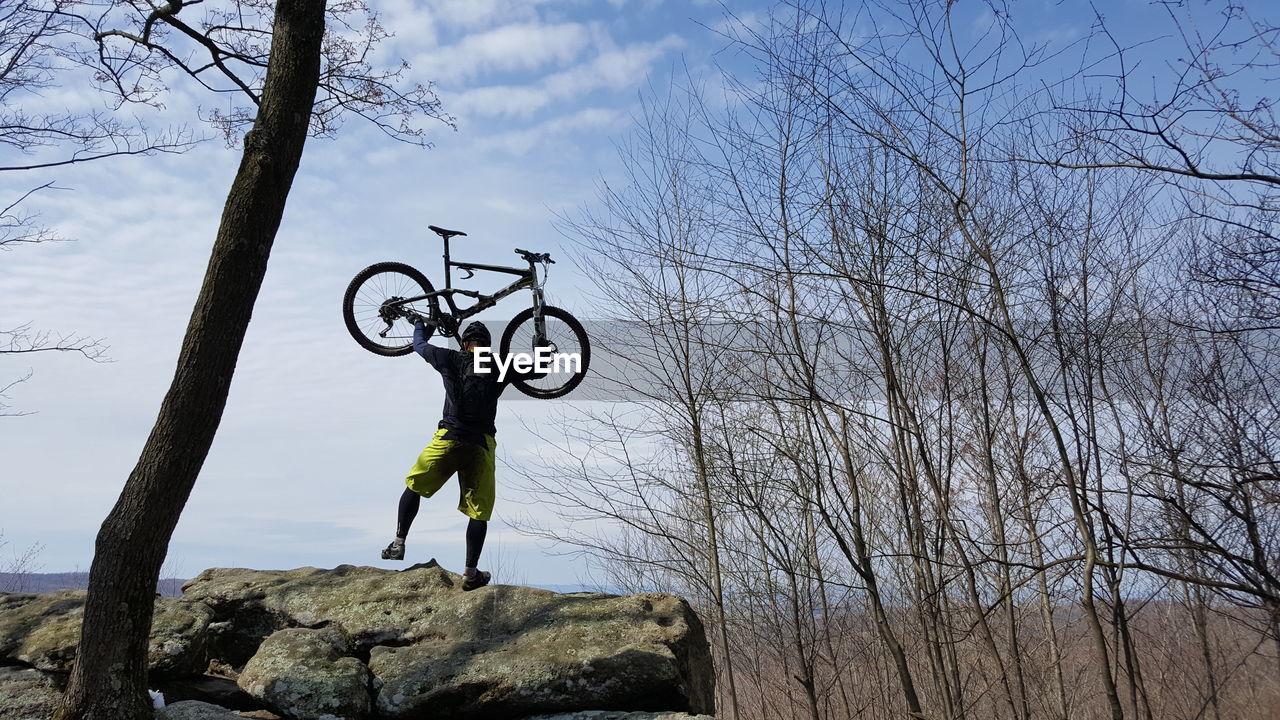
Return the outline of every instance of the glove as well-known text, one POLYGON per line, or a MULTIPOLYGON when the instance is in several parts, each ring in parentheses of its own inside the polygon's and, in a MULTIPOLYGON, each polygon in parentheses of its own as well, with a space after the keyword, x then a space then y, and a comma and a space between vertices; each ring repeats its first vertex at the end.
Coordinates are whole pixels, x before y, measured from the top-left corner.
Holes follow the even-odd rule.
POLYGON ((425 318, 418 313, 412 310, 403 311, 403 316, 410 324, 415 326, 418 324, 425 322, 425 318))

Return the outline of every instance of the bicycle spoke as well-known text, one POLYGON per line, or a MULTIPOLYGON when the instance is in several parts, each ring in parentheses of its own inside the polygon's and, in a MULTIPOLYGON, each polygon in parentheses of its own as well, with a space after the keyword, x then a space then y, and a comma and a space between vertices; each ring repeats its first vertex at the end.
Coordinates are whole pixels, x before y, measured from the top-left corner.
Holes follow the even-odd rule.
MULTIPOLYGON (((400 267, 381 268, 363 278, 358 285, 348 291, 345 310, 349 328, 368 349, 394 351, 394 355, 407 352, 415 331, 412 326, 395 312, 388 318, 385 306, 391 300, 422 296, 430 291, 430 285, 424 280, 420 281, 406 272, 413 269, 400 267)), ((414 304, 401 304, 402 309, 411 310, 425 316, 432 316, 429 302, 419 301, 428 308, 423 308, 414 304)))
MULTIPOLYGON (((546 339, 557 355, 581 354, 583 350, 573 329, 561 320, 551 316, 546 316, 546 339)), ((542 378, 526 381, 527 386, 537 391, 546 392, 555 390, 563 386, 575 376, 572 364, 561 361, 558 370, 553 363, 552 371, 542 378)), ((531 320, 521 324, 513 336, 511 344, 511 353, 535 353, 537 349, 534 341, 535 329, 531 320)))

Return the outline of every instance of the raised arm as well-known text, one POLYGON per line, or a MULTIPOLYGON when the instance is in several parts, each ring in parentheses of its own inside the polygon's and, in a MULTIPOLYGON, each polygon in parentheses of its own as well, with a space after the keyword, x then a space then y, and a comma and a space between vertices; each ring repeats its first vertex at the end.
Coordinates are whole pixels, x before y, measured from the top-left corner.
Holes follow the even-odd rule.
POLYGON ((413 340, 413 349, 438 371, 444 372, 446 368, 451 367, 450 363, 454 350, 434 346, 429 343, 423 322, 419 318, 415 323, 415 328, 413 340))

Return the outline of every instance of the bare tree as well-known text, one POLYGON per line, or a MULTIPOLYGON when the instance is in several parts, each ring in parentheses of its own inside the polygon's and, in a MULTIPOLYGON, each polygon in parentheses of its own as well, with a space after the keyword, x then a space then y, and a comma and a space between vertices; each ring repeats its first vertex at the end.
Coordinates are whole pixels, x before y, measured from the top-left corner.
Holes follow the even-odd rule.
POLYGON ((343 112, 350 110, 411 143, 423 143, 419 127, 403 122, 388 126, 385 118, 442 118, 437 100, 427 87, 415 86, 402 93, 393 87, 402 69, 381 73, 369 64, 369 49, 384 36, 363 2, 320 3, 309 0, 247 1, 212 4, 172 0, 161 5, 128 2, 78 8, 76 14, 94 45, 80 56, 87 61, 97 56, 105 85, 123 102, 155 102, 164 88, 160 81, 166 68, 180 69, 210 90, 240 93, 248 102, 246 113, 213 119, 230 127, 252 117, 252 127, 244 136, 242 161, 228 194, 205 276, 183 342, 174 378, 137 464, 97 536, 77 660, 56 717, 62 720, 143 718, 151 715, 146 688, 146 645, 153 612, 154 593, 169 542, 218 427, 240 349, 307 136, 332 132, 343 112), (202 18, 187 17, 189 7, 205 13, 202 18))
POLYGON ((1014 153, 1020 160, 1065 169, 1118 168, 1165 184, 1167 222, 1182 227, 1174 269, 1180 276, 1161 320, 1187 330, 1146 355, 1146 372, 1164 380, 1159 387, 1167 396, 1130 393, 1134 406, 1149 408, 1137 440, 1148 445, 1138 481, 1169 525, 1133 547, 1132 563, 1180 582, 1190 579, 1199 589, 1232 596, 1232 602, 1263 607, 1271 619, 1273 639, 1280 644, 1280 606, 1275 581, 1280 555, 1269 540, 1276 513, 1276 399, 1264 389, 1275 384, 1275 332, 1280 329, 1280 236, 1276 232, 1280 179, 1280 125, 1274 99, 1263 93, 1280 64, 1280 24, 1238 4, 1202 9, 1185 3, 1164 3, 1160 8, 1167 16, 1177 54, 1166 67, 1140 73, 1133 68, 1138 49, 1125 46, 1099 17, 1100 37, 1108 42, 1109 53, 1096 64, 1111 72, 1095 72, 1053 93, 1040 121, 1039 153, 1014 153))
MULTIPOLYGON (((20 551, 14 549, 11 553, 9 558, 0 562, 0 572, 5 575, 4 581, 0 586, 0 592, 22 593, 30 590, 29 575, 38 571, 41 567, 38 563, 39 554, 45 549, 38 543, 34 543, 20 551)), ((6 551, 11 543, 4 538, 4 533, 0 530, 0 552, 6 551)))
MULTIPOLYGON (((0 144, 12 151, 20 161, 11 161, 0 167, 3 172, 27 171, 103 159, 108 157, 182 151, 189 148, 196 138, 182 128, 153 133, 145 124, 109 111, 29 110, 22 107, 44 91, 62 85, 75 68, 68 58, 83 30, 73 13, 91 6, 83 0, 13 0, 0 9, 0 144)), ((0 244, 13 244, 43 239, 37 225, 12 213, 17 201, 8 203, 0 244)), ((45 183, 27 194, 51 188, 45 183)))
MULTIPOLYGON (((32 329, 32 323, 24 323, 15 327, 0 330, 0 356, 16 357, 36 353, 58 352, 77 353, 90 360, 100 362, 105 361, 107 348, 102 339, 88 337, 77 334, 61 334, 55 335, 49 331, 32 329)), ((30 370, 0 386, 0 417, 27 415, 28 411, 19 410, 8 404, 7 392, 14 387, 29 380, 34 373, 30 370)))
MULTIPOLYGON (((155 133, 139 121, 126 119, 108 111, 28 110, 23 107, 42 93, 67 81, 74 68, 65 56, 77 33, 77 21, 65 13, 82 4, 79 0, 15 0, 0 7, 0 145, 12 153, 0 171, 14 174, 119 156, 183 152, 196 141, 192 135, 181 128, 155 133)), ((15 356, 45 351, 78 353, 91 360, 104 361, 106 348, 102 340, 73 333, 57 333, 23 323, 13 326, 0 326, 0 355, 15 356)), ((34 194, 59 190, 52 181, 40 182, 18 196, 0 201, 0 251, 14 250, 18 247, 63 239, 47 228, 24 204, 34 194)), ((0 385, 0 416, 28 414, 3 402, 5 392, 32 377, 30 371, 0 385)))
POLYGON ((1051 94, 1039 153, 1018 153, 1020 159, 1061 168, 1118 168, 1147 173, 1168 184, 1184 203, 1184 218, 1208 220, 1214 229, 1195 241, 1187 270, 1207 297, 1198 326, 1218 333, 1280 328, 1280 235, 1276 231, 1280 168, 1276 100, 1265 93, 1280 64, 1280 25, 1241 4, 1225 3, 1216 8, 1199 8, 1189 2, 1160 3, 1172 29, 1177 53, 1163 69, 1137 72, 1135 58, 1143 51, 1117 40, 1104 18, 1099 17, 1100 38, 1107 43, 1108 55, 1095 61, 1094 71, 1051 94))
MULTIPOLYGON (((722 652, 732 656, 745 717, 1061 718, 1254 717, 1280 694, 1274 665, 1276 544, 1277 350, 1263 285, 1218 281, 1252 277, 1266 253, 1264 201, 1230 207, 1225 189, 1197 183, 1266 182, 1255 178, 1207 178, 1113 161, 1124 128, 1106 132, 1088 107, 1062 104, 1063 93, 1088 80, 1105 27, 1079 45, 1048 47, 1024 43, 1011 5, 887 0, 849 8, 821 2, 784 2, 764 24, 740 24, 732 42, 755 63, 755 76, 726 78, 726 103, 690 99, 694 121, 639 129, 646 152, 627 154, 633 184, 603 193, 603 217, 568 229, 595 255, 606 292, 600 304, 633 321, 632 354, 647 349, 665 374, 648 386, 678 391, 680 378, 705 378, 707 357, 731 358, 696 395, 702 460, 688 453, 694 433, 674 404, 630 419, 622 408, 588 420, 581 444, 560 448, 561 465, 541 477, 591 530, 575 539, 645 587, 688 588, 682 562, 722 574, 722 652), (696 242, 668 242, 680 232, 692 206, 698 219, 696 242), (697 551, 714 523, 718 562, 697 551), (701 516, 700 487, 712 497, 713 522, 701 516)), ((1238 34, 1240 56, 1269 58, 1270 34, 1238 34)), ((1246 145, 1236 158, 1259 158, 1271 149, 1246 145)), ((1214 142, 1240 139, 1222 127, 1204 137, 1214 142)), ((1218 74, 1219 89, 1231 98, 1231 78, 1218 74)), ((1114 42, 1103 61, 1129 53, 1114 42)))

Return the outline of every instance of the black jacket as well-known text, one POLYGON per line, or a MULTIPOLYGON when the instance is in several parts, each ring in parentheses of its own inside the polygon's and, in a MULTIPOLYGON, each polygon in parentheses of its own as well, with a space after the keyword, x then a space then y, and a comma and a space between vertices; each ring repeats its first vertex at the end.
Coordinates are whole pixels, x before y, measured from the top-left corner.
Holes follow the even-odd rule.
POLYGON ((531 373, 517 373, 514 368, 508 370, 502 382, 498 380, 499 373, 494 369, 487 373, 475 373, 472 353, 433 346, 427 341, 423 325, 418 324, 415 329, 413 348, 441 374, 444 383, 445 397, 443 412, 438 427, 447 428, 451 439, 485 445, 485 435, 496 435, 495 421, 498 399, 511 381, 518 379, 535 379, 542 376, 531 373))

